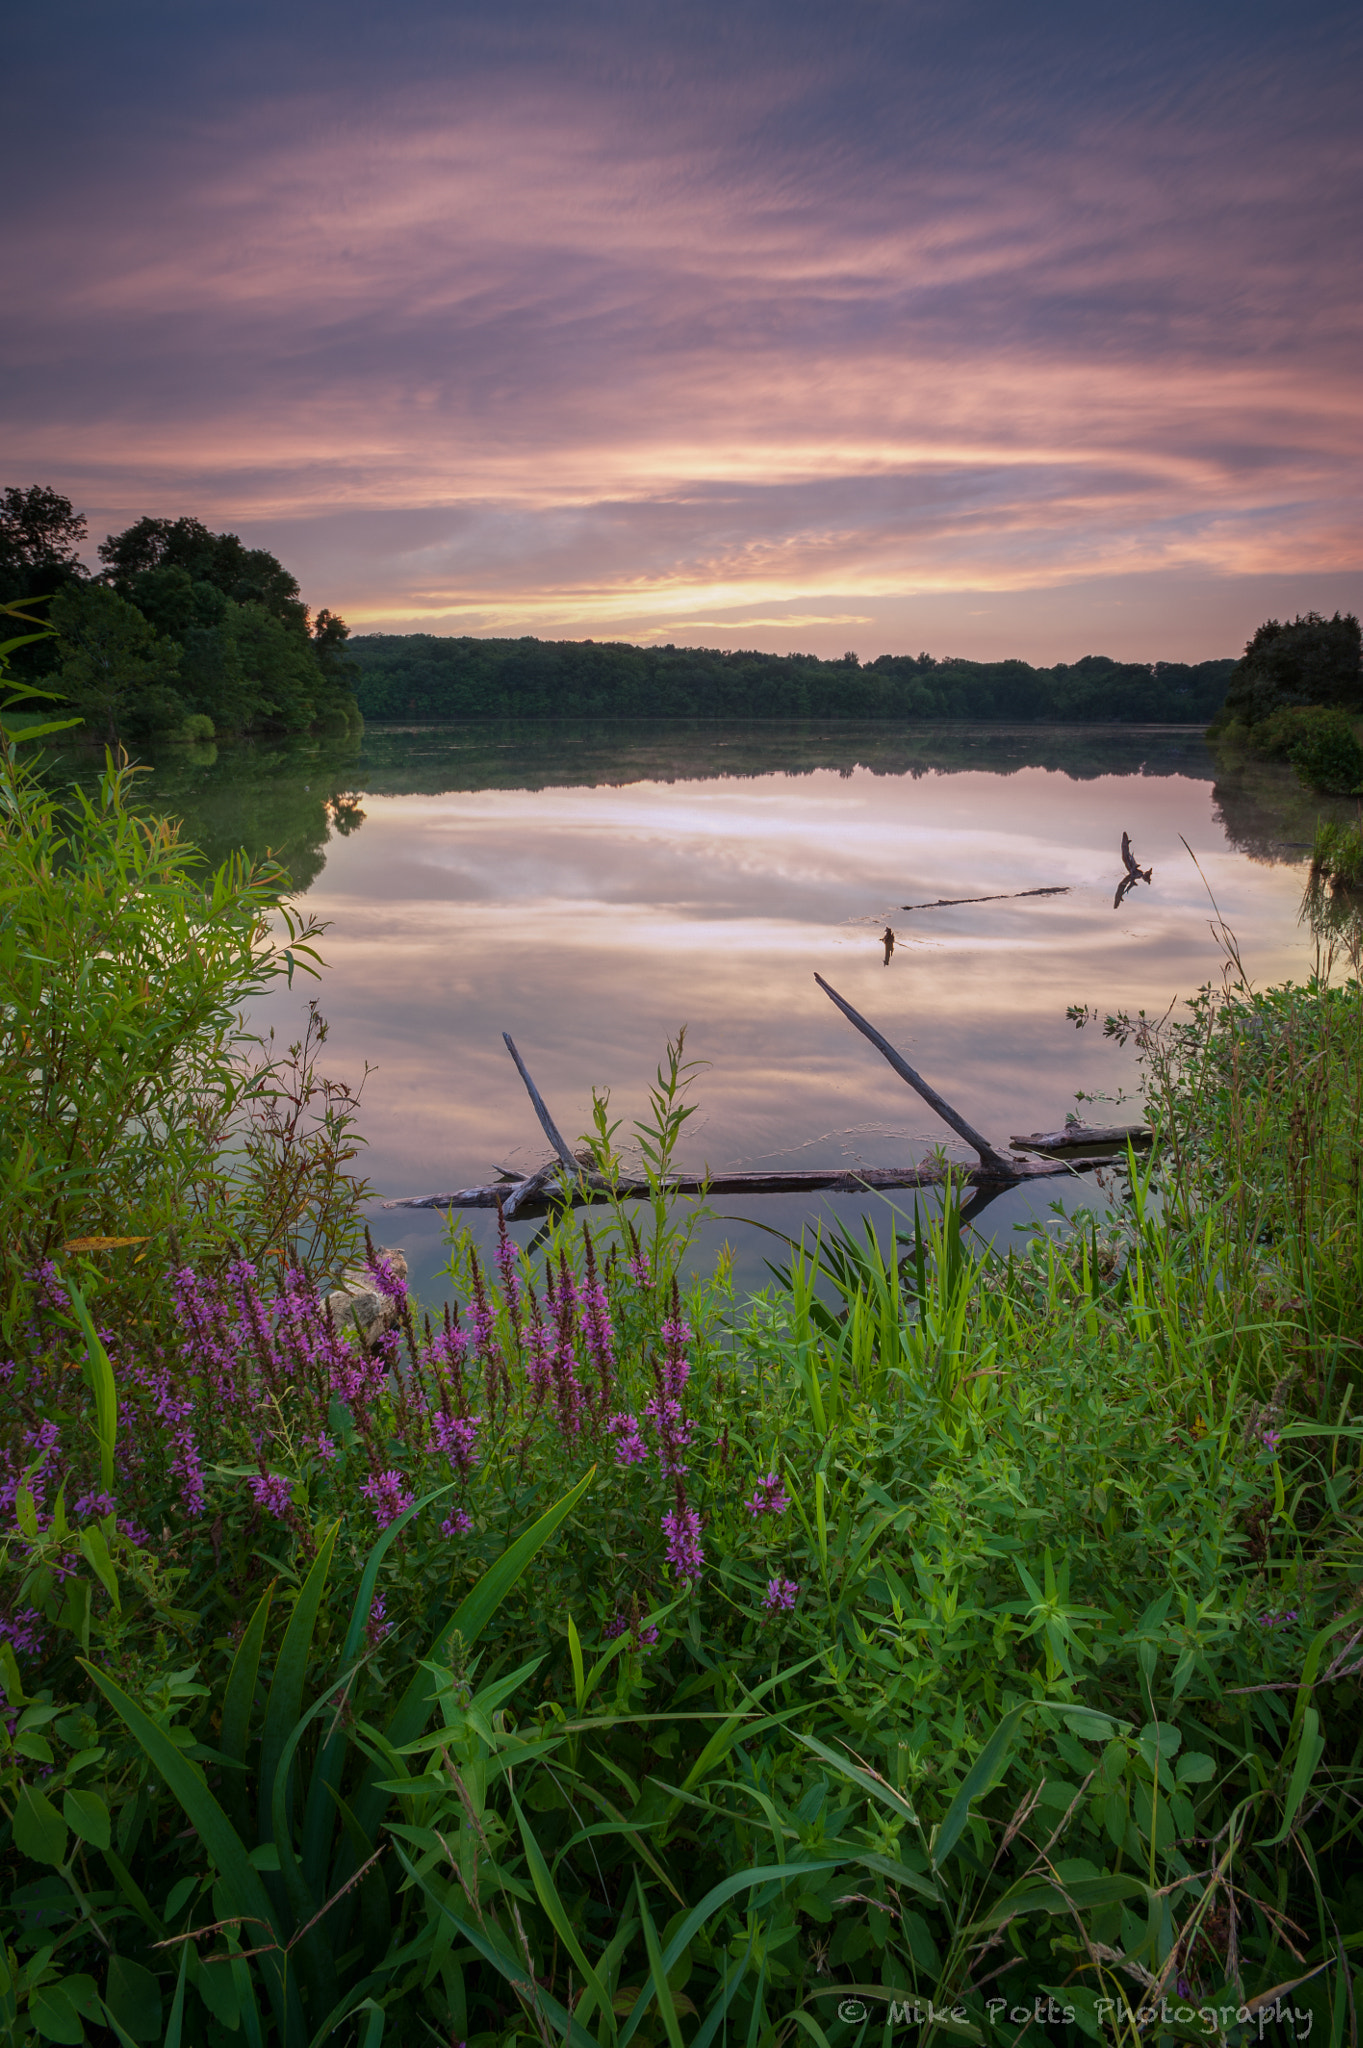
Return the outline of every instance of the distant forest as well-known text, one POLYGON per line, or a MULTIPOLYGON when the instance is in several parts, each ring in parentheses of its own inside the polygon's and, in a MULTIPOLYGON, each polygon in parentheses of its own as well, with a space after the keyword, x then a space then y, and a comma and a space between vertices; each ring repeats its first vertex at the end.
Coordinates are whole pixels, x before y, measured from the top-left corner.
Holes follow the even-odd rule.
POLYGON ((978 662, 955 658, 885 655, 863 665, 853 653, 836 659, 668 646, 644 648, 616 642, 459 638, 416 634, 356 636, 347 643, 358 704, 367 719, 393 720, 591 717, 954 719, 1019 722, 1208 724, 1221 706, 1236 661, 1125 663, 1096 655, 1046 669, 1020 661, 978 662))

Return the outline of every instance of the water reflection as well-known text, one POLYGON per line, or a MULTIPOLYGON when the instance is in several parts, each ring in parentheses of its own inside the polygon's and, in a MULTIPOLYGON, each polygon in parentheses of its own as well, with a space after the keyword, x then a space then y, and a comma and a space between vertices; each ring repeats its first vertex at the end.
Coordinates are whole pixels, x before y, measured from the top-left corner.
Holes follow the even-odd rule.
MULTIPOLYGON (((336 1072, 349 1079, 375 1064, 364 1098, 369 1174, 384 1195, 423 1193, 486 1179, 494 1163, 525 1169, 542 1159, 543 1139, 500 1039, 510 1028, 570 1141, 588 1125, 593 1086, 614 1090, 613 1110, 637 1111, 668 1036, 688 1023, 690 1049, 710 1062, 679 1164, 688 1169, 912 1164, 939 1143, 965 1153, 824 1000, 812 977, 820 971, 991 1139, 1058 1124, 1079 1093, 1113 1099, 1137 1083, 1131 1056, 1065 1022, 1067 1003, 1155 1010, 1220 973, 1204 882, 1179 841, 1188 839, 1259 980, 1303 971, 1299 871, 1262 859, 1262 788, 1255 784, 1248 861, 1237 847, 1243 806, 1195 732, 1139 730, 676 725, 566 726, 368 731, 360 742, 221 749, 216 761, 157 760, 146 801, 178 811, 214 858, 239 845, 280 856, 330 927, 322 999, 336 1072), (1124 830, 1154 877, 1113 912, 1124 830)), ((389 1241, 407 1243, 418 1275, 436 1260, 440 1221, 407 1213, 383 1221, 389 1241)), ((1049 1184, 994 1204, 984 1222, 994 1236, 1055 1194, 1049 1184)), ((300 989, 262 1005, 259 1021, 294 1036, 306 995, 300 989)), ((761 1201, 762 1219, 792 1230, 819 1205, 803 1197, 761 1201)), ((744 1245, 744 1278, 761 1281, 758 1234, 719 1225, 744 1245)))

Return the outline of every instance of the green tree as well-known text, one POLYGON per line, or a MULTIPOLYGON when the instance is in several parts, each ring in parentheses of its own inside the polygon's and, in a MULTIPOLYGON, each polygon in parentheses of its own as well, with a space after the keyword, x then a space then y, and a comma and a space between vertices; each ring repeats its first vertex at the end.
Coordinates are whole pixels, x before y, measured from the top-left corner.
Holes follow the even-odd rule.
POLYGON ((257 709, 252 722, 264 722, 290 733, 306 730, 315 720, 324 691, 322 676, 308 634, 298 632, 259 602, 230 603, 225 624, 233 642, 243 677, 251 687, 257 709))
POLYGON ((296 579, 268 550, 247 548, 235 533, 214 534, 199 520, 188 516, 172 520, 144 517, 122 533, 108 536, 97 550, 110 579, 121 593, 140 605, 144 579, 157 569, 176 568, 186 571, 193 583, 211 585, 224 596, 239 603, 258 603, 275 617, 306 632, 308 615, 296 579))
POLYGON ((1363 669, 1360 664, 1361 640, 1359 618, 1338 613, 1330 620, 1312 611, 1285 623, 1272 618, 1258 628, 1232 673, 1217 726, 1237 720, 1253 730, 1283 707, 1317 705, 1353 712, 1363 710, 1363 669))
POLYGON ((51 605, 50 620, 58 635, 61 658, 55 684, 86 724, 95 728, 112 744, 126 737, 171 732, 183 722, 187 708, 177 686, 182 651, 178 644, 161 635, 136 607, 102 584, 92 583, 60 591, 51 605))

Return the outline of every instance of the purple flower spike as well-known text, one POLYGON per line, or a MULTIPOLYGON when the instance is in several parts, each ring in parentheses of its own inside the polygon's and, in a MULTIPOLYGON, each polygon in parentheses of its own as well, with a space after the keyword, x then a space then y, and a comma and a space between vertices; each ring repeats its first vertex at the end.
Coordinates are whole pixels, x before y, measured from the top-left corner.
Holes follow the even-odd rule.
POLYGON ((701 1524, 699 1514, 680 1498, 677 1508, 664 1514, 661 1526, 668 1539, 667 1560, 679 1582, 689 1586, 699 1580, 704 1566, 704 1556, 701 1544, 701 1524))
POLYGON ((257 1506, 281 1520, 287 1515, 290 1506, 291 1482, 288 1478, 278 1475, 261 1474, 248 1479, 248 1485, 257 1506))
POLYGON ((361 1486, 360 1491, 373 1507, 376 1523, 380 1530, 385 1528, 411 1505, 415 1497, 404 1485, 401 1474, 391 1468, 372 1477, 361 1486))
POLYGON ((793 1609, 799 1590, 799 1583, 778 1577, 770 1580, 762 1604, 768 1615, 773 1616, 793 1609))
POLYGON ((615 1458, 618 1466, 627 1467, 646 1461, 648 1454, 647 1448, 640 1435, 638 1421, 632 1414, 620 1413, 610 1417, 607 1425, 608 1431, 615 1439, 615 1458))
POLYGON ((436 1446, 448 1459, 457 1472, 466 1476, 478 1463, 476 1440, 481 1418, 473 1417, 457 1418, 438 1413, 430 1417, 431 1438, 436 1446))
POLYGON ((455 1509, 440 1526, 440 1534, 448 1539, 467 1534, 472 1528, 472 1518, 462 1509, 455 1509))
POLYGON ((790 1507, 790 1500, 784 1489, 779 1475, 773 1472, 757 1480, 754 1494, 743 1503, 753 1518, 769 1515, 776 1516, 784 1515, 790 1507))

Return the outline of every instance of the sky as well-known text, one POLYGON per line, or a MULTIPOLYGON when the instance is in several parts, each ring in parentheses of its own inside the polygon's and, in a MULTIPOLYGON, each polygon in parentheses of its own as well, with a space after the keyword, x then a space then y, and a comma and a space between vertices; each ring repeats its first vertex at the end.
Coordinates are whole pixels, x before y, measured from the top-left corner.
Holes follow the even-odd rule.
POLYGON ((1306 0, 1149 0, 1140 8, 1006 0, 399 0, 50 3, 9 17, 4 317, 0 324, 0 483, 53 485, 90 516, 92 542, 142 515, 192 514, 281 555, 312 605, 342 611, 355 630, 586 637, 792 651, 1195 660, 1237 652, 1264 616, 1360 607, 1363 14, 1306 0))

